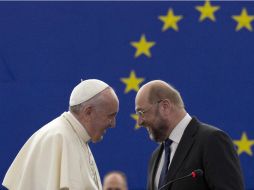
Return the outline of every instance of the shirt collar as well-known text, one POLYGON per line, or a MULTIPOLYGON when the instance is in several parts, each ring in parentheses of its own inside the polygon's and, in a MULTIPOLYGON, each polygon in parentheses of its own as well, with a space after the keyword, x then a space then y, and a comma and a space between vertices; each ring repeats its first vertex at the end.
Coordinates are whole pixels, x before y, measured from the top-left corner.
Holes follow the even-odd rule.
POLYGON ((172 131, 169 137, 169 139, 170 139, 174 142, 179 143, 184 132, 187 126, 191 120, 192 119, 190 115, 187 113, 184 118, 180 121, 172 131))
POLYGON ((69 110, 68 112, 64 112, 62 115, 69 123, 75 132, 83 141, 83 142, 87 143, 91 138, 88 134, 85 128, 76 118, 69 110))

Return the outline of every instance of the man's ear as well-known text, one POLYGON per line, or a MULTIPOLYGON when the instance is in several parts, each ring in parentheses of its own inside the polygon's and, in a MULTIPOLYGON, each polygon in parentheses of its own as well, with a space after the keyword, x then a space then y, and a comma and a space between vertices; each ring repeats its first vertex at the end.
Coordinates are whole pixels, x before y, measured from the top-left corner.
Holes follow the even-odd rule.
POLYGON ((171 101, 167 99, 166 99, 161 102, 161 106, 164 111, 164 113, 168 113, 167 114, 171 112, 172 110, 172 106, 173 106, 171 101))
POLYGON ((162 104, 163 109, 169 109, 171 105, 171 102, 167 99, 163 99, 165 100, 161 100, 163 101, 159 104, 162 104))

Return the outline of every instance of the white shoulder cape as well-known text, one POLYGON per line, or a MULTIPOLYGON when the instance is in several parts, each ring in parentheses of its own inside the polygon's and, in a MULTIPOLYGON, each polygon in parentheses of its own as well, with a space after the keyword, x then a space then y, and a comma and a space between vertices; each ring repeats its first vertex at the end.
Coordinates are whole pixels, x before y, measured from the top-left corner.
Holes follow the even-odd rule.
MULTIPOLYGON (((80 145, 79 140, 76 135, 66 122, 62 116, 59 117, 43 127, 30 137, 18 154, 9 169, 3 181, 3 185, 10 190, 57 190, 61 189, 68 190, 89 190, 98 189, 91 176, 91 171, 89 168, 89 162, 87 157, 88 153, 86 153, 80 145)), ((101 183, 99 188, 101 190, 101 183)))

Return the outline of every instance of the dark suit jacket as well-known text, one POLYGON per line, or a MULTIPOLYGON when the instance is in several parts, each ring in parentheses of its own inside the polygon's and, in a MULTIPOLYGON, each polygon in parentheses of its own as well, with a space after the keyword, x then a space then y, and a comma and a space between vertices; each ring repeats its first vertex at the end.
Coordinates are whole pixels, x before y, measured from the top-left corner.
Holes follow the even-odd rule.
MULTIPOLYGON (((169 189, 172 190, 244 190, 243 177, 238 156, 231 140, 224 132, 216 128, 200 122, 196 119, 194 117, 186 128, 177 148, 177 149, 171 163, 167 177, 167 182, 174 179, 190 174, 194 169, 203 169, 204 175, 195 180, 190 177, 174 183, 163 190, 169 189)), ((153 153, 149 163, 148 174, 148 179, 147 190, 154 190, 154 181, 160 158, 163 151, 162 145, 160 145, 153 153)))

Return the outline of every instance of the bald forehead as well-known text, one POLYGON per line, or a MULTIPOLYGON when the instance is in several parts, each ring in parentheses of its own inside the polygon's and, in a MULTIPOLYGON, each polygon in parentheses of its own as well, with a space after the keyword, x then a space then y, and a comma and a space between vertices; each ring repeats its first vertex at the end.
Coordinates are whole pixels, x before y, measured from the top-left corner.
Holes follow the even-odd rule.
POLYGON ((110 174, 109 174, 105 177, 104 182, 104 186, 118 186, 125 187, 126 185, 125 179, 119 174, 117 173, 112 173, 110 174))
POLYGON ((160 80, 155 80, 151 81, 142 86, 138 92, 136 96, 136 103, 138 100, 138 103, 140 99, 145 100, 147 101, 149 97, 151 89, 155 87, 160 88, 168 88, 169 90, 170 86, 165 82, 160 80))
POLYGON ((119 180, 123 181, 123 177, 119 174, 117 173, 114 173, 107 175, 105 179, 105 181, 121 181, 119 180))
POLYGON ((148 100, 149 88, 147 88, 144 86, 142 87, 141 87, 136 96, 135 101, 135 110, 139 110, 140 108, 141 107, 148 103, 148 100))
POLYGON ((139 92, 144 92, 142 91, 149 93, 150 89, 154 87, 170 88, 170 85, 167 83, 163 81, 159 80, 154 80, 152 81, 151 81, 147 83, 140 88, 139 92))
POLYGON ((149 89, 153 87, 166 87, 170 88, 169 84, 164 81, 160 80, 154 80, 152 81, 151 81, 145 84, 144 87, 149 89))

